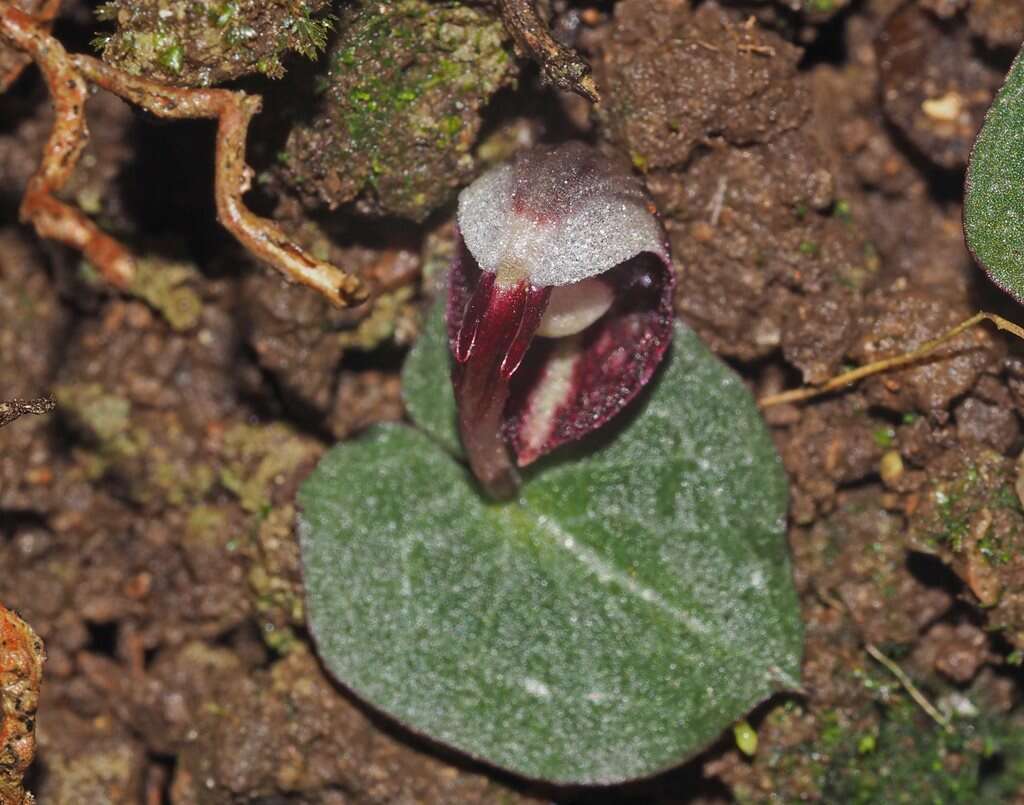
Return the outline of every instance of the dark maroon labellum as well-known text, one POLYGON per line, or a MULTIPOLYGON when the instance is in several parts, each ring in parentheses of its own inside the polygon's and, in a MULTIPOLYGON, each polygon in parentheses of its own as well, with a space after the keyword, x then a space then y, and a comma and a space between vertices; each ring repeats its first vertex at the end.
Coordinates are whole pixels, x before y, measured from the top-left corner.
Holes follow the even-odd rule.
POLYGON ((498 499, 513 497, 520 483, 516 469, 604 424, 630 402, 650 379, 671 341, 673 278, 665 237, 637 178, 614 167, 596 151, 578 142, 557 147, 532 149, 480 178, 460 195, 458 249, 450 274, 447 318, 454 361, 453 380, 459 412, 459 430, 472 469, 487 492, 498 499))

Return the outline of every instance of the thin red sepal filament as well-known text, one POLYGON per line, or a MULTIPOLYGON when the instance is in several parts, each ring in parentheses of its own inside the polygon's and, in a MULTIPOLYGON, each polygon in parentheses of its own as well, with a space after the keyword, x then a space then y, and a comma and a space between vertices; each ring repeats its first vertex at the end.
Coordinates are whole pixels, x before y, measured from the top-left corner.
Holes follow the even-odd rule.
POLYGON ((453 381, 458 406, 460 435, 472 470, 488 494, 497 499, 509 499, 517 493, 520 483, 514 460, 503 438, 504 411, 509 395, 509 381, 521 363, 544 314, 551 291, 550 287, 538 288, 523 280, 506 285, 489 272, 482 272, 465 311, 456 341, 453 381))

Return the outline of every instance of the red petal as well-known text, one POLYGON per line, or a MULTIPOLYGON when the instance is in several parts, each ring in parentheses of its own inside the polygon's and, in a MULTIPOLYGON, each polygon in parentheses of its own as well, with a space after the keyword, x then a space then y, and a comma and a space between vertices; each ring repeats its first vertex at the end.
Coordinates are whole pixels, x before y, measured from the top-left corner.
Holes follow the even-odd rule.
MULTIPOLYGON (((491 440, 491 450, 508 442, 520 467, 526 465, 563 444, 580 438, 607 422, 630 403, 651 378, 670 343, 672 334, 674 275, 669 264, 656 254, 643 253, 601 276, 615 288, 615 302, 603 317, 577 336, 561 339, 532 338, 546 305, 548 289, 533 289, 530 294, 544 292, 543 305, 524 304, 512 337, 507 330, 500 344, 488 337, 487 354, 500 364, 491 365, 504 389, 501 415, 495 413, 498 397, 491 395, 487 428, 495 421, 501 421, 501 434, 491 440)), ((448 325, 453 354, 458 354, 460 336, 475 309, 472 300, 480 282, 491 274, 481 271, 459 237, 458 251, 449 276, 448 325)), ((484 425, 478 416, 473 445, 465 445, 468 453, 479 451, 484 425)), ((471 340, 471 354, 483 345, 478 331, 471 340)), ((459 396, 459 364, 453 374, 459 396)), ((477 413, 486 410, 477 402, 477 413)))
POLYGON ((670 268, 654 255, 642 254, 602 276, 616 287, 615 303, 605 315, 579 335, 565 339, 537 339, 519 373, 515 376, 505 414, 506 434, 516 454, 518 465, 524 466, 561 445, 576 440, 606 423, 629 403, 649 381, 667 349, 672 336, 674 276, 670 268))

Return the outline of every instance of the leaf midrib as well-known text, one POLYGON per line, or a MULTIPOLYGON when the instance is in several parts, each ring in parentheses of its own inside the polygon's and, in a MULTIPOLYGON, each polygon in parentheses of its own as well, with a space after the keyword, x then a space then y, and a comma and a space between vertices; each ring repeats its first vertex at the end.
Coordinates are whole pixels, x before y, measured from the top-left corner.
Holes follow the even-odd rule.
POLYGON ((713 627, 694 619, 692 615, 664 598, 655 588, 636 579, 627 571, 607 560, 574 533, 550 516, 536 512, 520 503, 487 509, 487 514, 509 524, 503 533, 513 533, 521 523, 516 521, 526 519, 530 527, 529 533, 536 533, 547 537, 551 545, 568 554, 601 583, 612 581, 636 599, 677 623, 682 625, 699 638, 728 648, 728 642, 712 640, 717 631, 713 627))

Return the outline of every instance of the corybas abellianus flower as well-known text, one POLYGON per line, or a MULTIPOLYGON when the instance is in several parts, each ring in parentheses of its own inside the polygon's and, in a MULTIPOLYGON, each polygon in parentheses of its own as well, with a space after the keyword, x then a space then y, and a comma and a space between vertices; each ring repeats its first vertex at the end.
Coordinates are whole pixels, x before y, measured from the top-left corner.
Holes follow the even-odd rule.
POLYGON ((674 279, 666 237, 639 180, 585 144, 575 142, 556 147, 538 147, 519 154, 514 161, 487 172, 460 194, 458 212, 459 243, 450 276, 447 316, 460 435, 472 469, 486 491, 496 499, 514 496, 520 480, 516 469, 604 424, 627 405, 650 379, 671 341, 674 279))

